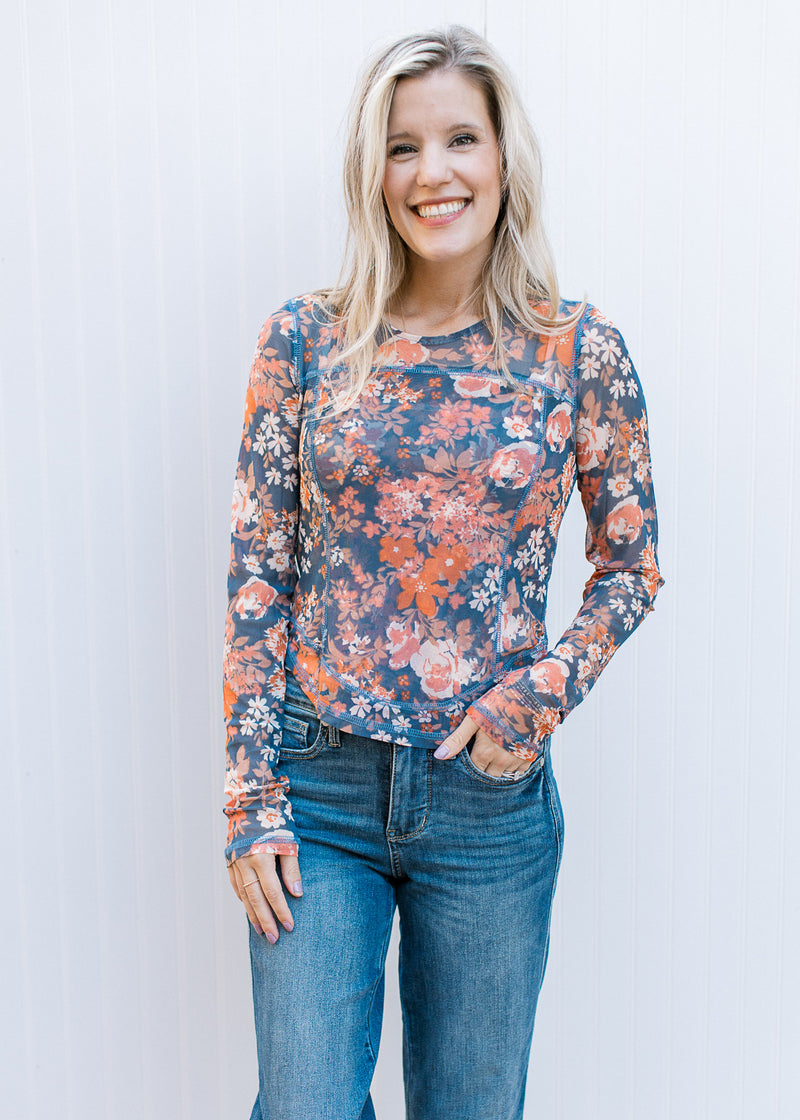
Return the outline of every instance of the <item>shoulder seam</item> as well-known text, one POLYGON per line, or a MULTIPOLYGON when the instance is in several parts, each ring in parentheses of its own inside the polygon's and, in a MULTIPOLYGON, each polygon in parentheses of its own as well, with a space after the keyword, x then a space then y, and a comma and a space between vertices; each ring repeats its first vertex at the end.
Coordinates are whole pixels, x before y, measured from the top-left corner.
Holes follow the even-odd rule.
POLYGON ((579 377, 578 370, 578 365, 581 349, 581 343, 587 319, 591 311, 596 309, 588 301, 580 318, 575 326, 573 357, 572 368, 572 383, 573 409, 577 409, 579 377))
POLYGON ((295 368, 298 385, 301 395, 305 390, 304 349, 301 344, 301 335, 297 310, 297 298, 290 300, 289 307, 292 323, 292 360, 295 368))

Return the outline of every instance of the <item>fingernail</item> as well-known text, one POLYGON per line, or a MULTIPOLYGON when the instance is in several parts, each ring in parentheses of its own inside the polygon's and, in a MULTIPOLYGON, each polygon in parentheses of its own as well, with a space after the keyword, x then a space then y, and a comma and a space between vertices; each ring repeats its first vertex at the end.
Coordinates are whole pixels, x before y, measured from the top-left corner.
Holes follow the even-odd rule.
POLYGON ((270 931, 266 931, 266 936, 270 943, 274 945, 277 941, 277 936, 270 931))
POLYGON ((449 750, 446 746, 442 745, 434 752, 434 757, 438 759, 442 759, 447 758, 449 754, 449 750))
POLYGON ((294 894, 298 895, 302 895, 303 892, 302 887, 302 883, 299 881, 297 881, 292 884, 292 889, 294 894))
POLYGON ((258 923, 254 922, 253 927, 256 933, 260 935, 261 934, 263 934, 263 930, 258 923))
POLYGON ((294 927, 294 923, 290 920, 281 922, 287 931, 291 931, 294 927))

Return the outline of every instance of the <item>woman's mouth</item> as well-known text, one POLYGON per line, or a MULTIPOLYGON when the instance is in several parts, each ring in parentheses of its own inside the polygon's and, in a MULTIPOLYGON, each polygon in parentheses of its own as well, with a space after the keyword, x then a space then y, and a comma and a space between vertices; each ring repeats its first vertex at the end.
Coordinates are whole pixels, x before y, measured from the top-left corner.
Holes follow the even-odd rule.
POLYGON ((459 199, 440 203, 426 204, 418 204, 412 208, 419 218, 428 225, 440 225, 449 223, 457 218, 469 204, 470 199, 459 199))

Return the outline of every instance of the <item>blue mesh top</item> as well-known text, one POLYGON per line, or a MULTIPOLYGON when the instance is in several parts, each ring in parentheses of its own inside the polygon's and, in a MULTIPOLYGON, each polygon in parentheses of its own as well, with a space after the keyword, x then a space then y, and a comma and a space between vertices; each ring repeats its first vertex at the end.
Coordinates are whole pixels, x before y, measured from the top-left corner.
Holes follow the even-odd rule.
MULTIPOLYGON (((252 367, 234 497, 224 669, 227 763, 228 860, 250 851, 296 852, 288 783, 279 771, 285 665, 289 665, 324 722, 371 738, 433 748, 468 714, 496 741, 525 759, 537 759, 547 737, 589 690, 613 653, 650 610, 661 582, 656 557, 657 532, 645 406, 640 383, 619 331, 590 304, 575 326, 551 338, 506 322, 502 339, 514 384, 495 367, 491 335, 482 322, 441 338, 394 334, 378 350, 370 381, 355 405, 334 416, 324 407, 331 397, 339 338, 336 324, 310 295, 288 302, 263 325, 252 367), (561 519, 576 481, 587 517, 586 555, 594 567, 576 617, 549 649, 544 623, 547 589, 561 519)), ((579 306, 565 301, 562 315, 579 306)))

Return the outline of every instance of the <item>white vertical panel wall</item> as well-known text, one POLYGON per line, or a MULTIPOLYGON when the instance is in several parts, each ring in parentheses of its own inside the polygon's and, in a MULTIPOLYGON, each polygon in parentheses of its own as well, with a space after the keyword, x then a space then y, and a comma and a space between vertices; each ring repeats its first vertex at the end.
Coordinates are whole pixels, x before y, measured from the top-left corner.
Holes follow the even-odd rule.
MULTIPOLYGON (((793 0, 596 0, 406 3, 171 0, 7 0, 0 17, 2 136, 0 568, 3 889, 2 1112, 10 1120, 247 1117, 255 1086, 244 925, 222 864, 220 667, 229 498, 249 361, 261 321, 286 297, 334 278, 343 229, 338 183, 342 117, 358 64, 376 39, 456 19, 488 33, 515 69, 545 149, 549 224, 567 295, 587 294, 622 328, 647 389, 667 582, 655 613, 560 732, 555 760, 566 813, 567 843, 533 1055, 527 1115, 538 1120, 787 1120, 800 1114, 800 963, 800 815, 796 553, 800 516, 796 427, 800 285, 800 15, 793 0)), ((572 617, 586 576, 579 508, 568 514, 551 601, 551 633, 572 617)), ((390 986, 384 1043, 374 1090, 381 1120, 401 1120, 397 998, 390 986)))

